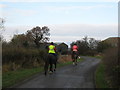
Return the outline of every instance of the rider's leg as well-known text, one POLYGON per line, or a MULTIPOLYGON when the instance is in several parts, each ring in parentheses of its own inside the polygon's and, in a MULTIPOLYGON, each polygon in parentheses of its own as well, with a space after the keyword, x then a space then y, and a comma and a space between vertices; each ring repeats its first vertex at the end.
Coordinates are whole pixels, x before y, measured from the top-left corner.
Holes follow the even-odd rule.
POLYGON ((54 64, 55 69, 54 67, 54 71, 56 71, 56 61, 54 64))
POLYGON ((55 58, 54 59, 54 71, 56 71, 57 61, 57 55, 58 54, 54 53, 55 58))

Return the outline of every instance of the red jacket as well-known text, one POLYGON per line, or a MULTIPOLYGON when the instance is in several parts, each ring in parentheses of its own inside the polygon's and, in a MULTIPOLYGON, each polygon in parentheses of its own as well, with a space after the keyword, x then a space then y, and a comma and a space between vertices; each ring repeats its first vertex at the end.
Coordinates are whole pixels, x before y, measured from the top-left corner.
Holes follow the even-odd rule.
POLYGON ((78 51, 78 46, 77 45, 73 45, 72 50, 73 51, 78 51))

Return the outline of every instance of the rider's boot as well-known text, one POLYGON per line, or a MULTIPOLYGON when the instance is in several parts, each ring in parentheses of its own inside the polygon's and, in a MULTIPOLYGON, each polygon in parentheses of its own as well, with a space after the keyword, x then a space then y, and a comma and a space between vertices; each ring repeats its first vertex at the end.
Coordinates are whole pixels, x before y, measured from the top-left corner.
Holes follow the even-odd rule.
POLYGON ((53 70, 56 71, 56 69, 53 70))
POLYGON ((47 73, 47 72, 44 73, 46 77, 47 73))
POLYGON ((77 65, 77 63, 74 64, 77 65))

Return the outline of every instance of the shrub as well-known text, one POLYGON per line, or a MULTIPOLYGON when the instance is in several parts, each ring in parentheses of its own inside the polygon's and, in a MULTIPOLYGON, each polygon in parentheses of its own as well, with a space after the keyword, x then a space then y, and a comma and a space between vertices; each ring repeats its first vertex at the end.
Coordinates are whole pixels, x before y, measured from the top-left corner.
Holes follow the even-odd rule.
POLYGON ((46 57, 46 51, 44 50, 45 49, 41 50, 34 48, 28 49, 20 47, 18 49, 17 47, 11 48, 5 47, 7 48, 3 48, 3 52, 2 56, 3 54, 2 58, 3 62, 2 60, 3 66, 3 72, 5 69, 5 71, 14 70, 21 68, 30 68, 37 67, 43 64, 44 58, 45 55, 46 57), (6 67, 10 69, 8 70, 6 70, 5 66, 6 67))
POLYGON ((106 50, 104 53, 103 62, 105 66, 106 77, 106 81, 107 80, 109 85, 111 86, 109 87, 119 87, 120 86, 119 83, 120 77, 119 79, 118 74, 120 74, 120 66, 118 62, 119 61, 118 58, 118 48, 113 48, 106 50))
POLYGON ((93 56, 95 56, 98 52, 94 50, 90 50, 83 53, 86 55, 93 56))

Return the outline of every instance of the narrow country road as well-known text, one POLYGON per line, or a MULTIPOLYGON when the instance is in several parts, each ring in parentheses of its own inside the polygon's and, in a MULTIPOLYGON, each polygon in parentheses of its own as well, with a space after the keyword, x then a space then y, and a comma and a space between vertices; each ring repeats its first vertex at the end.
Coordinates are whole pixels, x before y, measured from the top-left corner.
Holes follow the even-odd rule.
POLYGON ((15 86, 13 87, 16 88, 95 88, 95 79, 94 81, 95 76, 94 76, 96 68, 100 61, 100 59, 98 59, 90 57, 81 57, 85 59, 81 62, 79 62, 77 66, 69 65, 62 67, 56 69, 58 70, 54 73, 50 75, 49 73, 46 77, 43 73, 41 73, 35 76, 30 79, 23 82, 22 83, 15 86))

